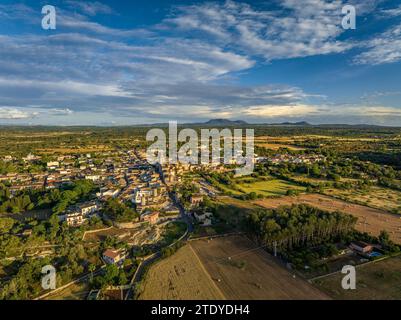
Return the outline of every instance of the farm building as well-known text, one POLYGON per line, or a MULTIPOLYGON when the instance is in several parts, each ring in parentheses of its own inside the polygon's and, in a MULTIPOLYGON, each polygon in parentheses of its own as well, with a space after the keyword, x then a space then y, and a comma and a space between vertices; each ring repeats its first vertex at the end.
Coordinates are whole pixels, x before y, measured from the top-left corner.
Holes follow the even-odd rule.
POLYGON ((368 253, 372 251, 373 250, 373 246, 364 242, 360 241, 355 241, 357 242, 352 242, 350 245, 351 248, 356 251, 360 253, 368 253))

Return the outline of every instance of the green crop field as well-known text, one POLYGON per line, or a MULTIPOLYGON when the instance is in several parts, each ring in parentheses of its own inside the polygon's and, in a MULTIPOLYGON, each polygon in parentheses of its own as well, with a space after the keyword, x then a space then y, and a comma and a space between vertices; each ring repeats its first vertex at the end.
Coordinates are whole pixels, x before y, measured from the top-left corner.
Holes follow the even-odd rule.
POLYGON ((293 184, 293 183, 282 180, 276 179, 271 179, 273 180, 259 181, 248 183, 242 183, 238 185, 245 193, 249 193, 254 192, 261 195, 266 196, 278 196, 285 195, 288 190, 293 190, 304 191, 305 189, 304 187, 293 184))

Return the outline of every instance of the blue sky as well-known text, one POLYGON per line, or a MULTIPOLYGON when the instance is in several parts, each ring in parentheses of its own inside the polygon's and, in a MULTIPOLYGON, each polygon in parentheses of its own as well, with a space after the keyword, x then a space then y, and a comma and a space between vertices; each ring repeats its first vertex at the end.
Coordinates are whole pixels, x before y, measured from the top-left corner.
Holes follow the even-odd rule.
POLYGON ((0 4, 0 124, 87 125, 123 125, 172 121, 186 122, 203 121, 212 118, 240 119, 255 123, 305 120, 315 124, 322 123, 376 124, 401 126, 401 1, 367 0, 329 0, 214 1, 77 1, 73 0, 45 1, 14 1, 3 0, 0 4), (57 30, 41 29, 42 5, 55 5, 57 14, 57 30), (356 30, 344 30, 341 25, 343 5, 355 5, 357 17, 356 30))

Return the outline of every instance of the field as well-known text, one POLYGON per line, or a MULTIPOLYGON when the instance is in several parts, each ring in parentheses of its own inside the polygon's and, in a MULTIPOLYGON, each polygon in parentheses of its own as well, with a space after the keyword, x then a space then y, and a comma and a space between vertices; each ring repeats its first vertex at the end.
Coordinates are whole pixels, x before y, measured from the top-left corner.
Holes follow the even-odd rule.
POLYGON ((224 299, 223 295, 214 282, 209 276, 190 245, 186 245, 180 249, 173 255, 159 262, 150 268, 144 283, 143 291, 139 298, 143 300, 170 300, 168 299, 181 300, 187 299, 190 300, 211 300, 224 299))
POLYGON ((218 211, 218 215, 222 220, 227 222, 235 226, 237 226, 243 218, 254 210, 260 208, 260 207, 256 205, 249 201, 240 200, 232 197, 226 196, 220 196, 215 200, 220 207, 218 211))
POLYGON ((82 282, 73 284, 66 288, 60 291, 45 298, 45 300, 85 300, 89 292, 90 291, 87 283, 80 283, 82 282))
POLYGON ((270 179, 272 180, 261 181, 257 181, 250 183, 241 183, 237 185, 246 193, 254 192, 261 195, 266 196, 280 196, 285 195, 287 191, 291 189, 293 190, 304 191, 305 189, 304 187, 298 186, 290 182, 278 179, 270 179))
POLYGON ((58 153, 61 154, 69 154, 79 152, 83 153, 100 152, 104 152, 112 150, 110 147, 102 145, 97 145, 99 146, 90 146, 71 148, 66 147, 64 148, 60 148, 42 149, 38 149, 39 152, 43 154, 54 154, 58 153))
POLYGON ((327 299, 327 296, 302 279, 295 277, 282 266, 278 265, 268 253, 257 247, 250 241, 246 238, 241 236, 231 236, 206 240, 191 241, 191 245, 210 276, 215 282, 226 298, 235 300, 242 299, 248 300, 255 299, 327 299))
POLYGON ((287 144, 276 143, 272 143, 258 142, 258 141, 254 144, 259 147, 263 147, 267 149, 276 150, 280 149, 281 148, 286 148, 290 150, 305 150, 305 148, 303 148, 287 144))
POLYGON ((368 189, 370 190, 354 190, 350 192, 346 190, 332 189, 326 189, 325 193, 335 196, 347 201, 356 202, 361 204, 365 204, 368 206, 386 210, 392 212, 397 212, 401 213, 401 192, 391 189, 373 186, 368 189))
POLYGON ((401 299, 401 256, 391 258, 357 267, 356 272, 356 290, 343 290, 341 286, 341 281, 344 275, 340 273, 315 280, 314 284, 335 299, 359 299, 364 300, 368 299, 373 300, 386 299, 384 300, 401 299))
POLYGON ((367 232, 375 236, 379 235, 381 230, 385 230, 389 232, 391 239, 397 243, 401 243, 401 216, 389 213, 385 211, 364 206, 350 203, 327 196, 318 194, 306 194, 294 197, 284 197, 272 199, 257 200, 253 203, 268 208, 275 208, 284 205, 289 205, 301 203, 305 203, 324 210, 333 211, 337 210, 356 216, 358 219, 356 229, 363 232, 367 232))

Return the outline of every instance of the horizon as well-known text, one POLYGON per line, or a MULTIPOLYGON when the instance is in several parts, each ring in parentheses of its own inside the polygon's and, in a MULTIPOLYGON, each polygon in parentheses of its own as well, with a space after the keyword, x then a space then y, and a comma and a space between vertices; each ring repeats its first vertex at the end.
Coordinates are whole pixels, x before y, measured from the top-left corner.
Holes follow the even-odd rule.
POLYGON ((44 3, 31 0, 14 1, 4 0, 0 7, 0 126, 53 126, 58 127, 81 126, 111 127, 136 126, 166 123, 173 120, 183 124, 200 123, 217 118, 242 120, 254 125, 305 121, 313 125, 370 125, 390 127, 401 127, 401 7, 397 1, 343 1, 309 0, 301 4, 293 0, 264 2, 258 1, 157 1, 142 4, 103 0, 94 1, 56 0, 49 3, 56 8, 56 30, 43 30, 41 23, 44 16, 41 12, 44 3), (354 5, 356 12, 356 29, 343 29, 342 24, 344 5, 354 5))
MULTIPOLYGON (((295 122, 284 122, 278 123, 274 122, 270 123, 251 123, 246 121, 238 126, 261 126, 294 127, 331 127, 329 126, 338 127, 367 127, 390 128, 401 128, 401 125, 383 125, 362 123, 358 124, 334 123, 317 123, 315 124, 300 120, 295 122)), ((103 124, 93 125, 68 125, 46 124, 0 124, 0 128, 7 127, 12 127, 23 128, 27 127, 34 128, 46 127, 53 128, 78 128, 82 127, 95 128, 110 128, 137 127, 164 126, 168 126, 170 122, 151 123, 125 124, 126 125, 121 124, 107 125, 103 124)), ((245 120, 219 119, 212 119, 202 122, 178 122, 177 125, 182 126, 186 125, 191 126, 205 125, 207 126, 219 128, 226 126, 234 127, 236 121, 243 121, 245 120), (209 121, 222 120, 232 122, 227 124, 208 124, 209 121)))

